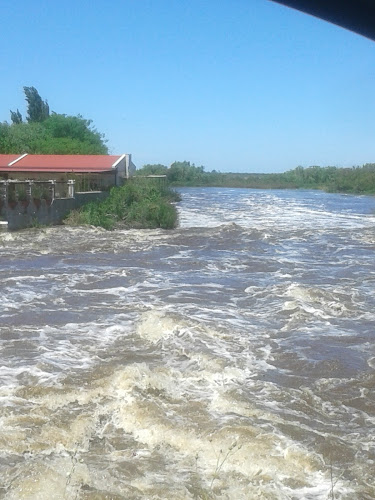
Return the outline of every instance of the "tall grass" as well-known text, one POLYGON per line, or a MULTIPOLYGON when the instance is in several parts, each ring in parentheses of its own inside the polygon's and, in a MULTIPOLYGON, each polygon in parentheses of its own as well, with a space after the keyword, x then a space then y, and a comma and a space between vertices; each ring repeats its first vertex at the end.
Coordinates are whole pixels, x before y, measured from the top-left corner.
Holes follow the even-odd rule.
POLYGON ((87 204, 80 209, 71 212, 65 220, 65 224, 74 225, 80 225, 85 224, 103 227, 106 229, 113 229, 117 227, 134 228, 157 228, 170 229, 176 227, 177 221, 177 211, 173 202, 179 200, 179 194, 163 186, 160 186, 146 179, 141 182, 138 178, 136 182, 128 181, 124 186, 112 188, 108 197, 103 202, 92 202, 87 204))

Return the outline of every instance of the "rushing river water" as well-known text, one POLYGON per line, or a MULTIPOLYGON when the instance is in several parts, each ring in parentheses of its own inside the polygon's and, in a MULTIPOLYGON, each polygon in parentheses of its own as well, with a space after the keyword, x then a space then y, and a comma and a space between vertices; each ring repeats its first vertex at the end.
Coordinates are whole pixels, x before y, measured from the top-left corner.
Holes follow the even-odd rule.
POLYGON ((311 191, 259 191, 235 189, 181 189, 180 226, 175 231, 152 230, 107 232, 101 229, 60 227, 0 234, 0 423, 0 498, 8 500, 229 499, 374 499, 375 441, 375 264, 375 198, 337 195, 311 191))

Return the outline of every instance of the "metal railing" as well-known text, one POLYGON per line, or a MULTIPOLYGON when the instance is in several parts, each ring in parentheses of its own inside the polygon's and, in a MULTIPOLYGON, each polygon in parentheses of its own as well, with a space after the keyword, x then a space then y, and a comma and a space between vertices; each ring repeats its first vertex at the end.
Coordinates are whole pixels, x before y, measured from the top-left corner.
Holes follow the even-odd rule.
POLYGON ((44 181, 39 181, 27 180, 23 181, 19 180, 0 180, 0 200, 5 203, 14 202, 29 202, 34 199, 45 199, 51 201, 55 199, 74 198, 75 192, 75 180, 59 181, 52 180, 44 181))

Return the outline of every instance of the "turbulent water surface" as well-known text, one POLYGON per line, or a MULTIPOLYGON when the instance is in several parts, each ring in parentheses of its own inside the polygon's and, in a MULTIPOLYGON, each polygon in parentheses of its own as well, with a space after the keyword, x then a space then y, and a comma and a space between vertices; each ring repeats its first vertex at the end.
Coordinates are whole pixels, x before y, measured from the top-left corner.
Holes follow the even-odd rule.
POLYGON ((179 228, 173 231, 153 230, 107 232, 101 229, 59 227, 0 234, 0 381, 0 498, 5 500, 116 499, 374 499, 375 437, 375 330, 375 199, 307 191, 260 191, 225 189, 182 189, 179 228))

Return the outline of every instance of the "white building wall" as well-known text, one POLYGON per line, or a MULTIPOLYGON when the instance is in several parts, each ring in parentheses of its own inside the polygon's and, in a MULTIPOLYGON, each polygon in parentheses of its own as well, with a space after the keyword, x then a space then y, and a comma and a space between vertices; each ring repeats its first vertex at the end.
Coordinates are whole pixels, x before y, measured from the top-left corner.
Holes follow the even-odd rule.
POLYGON ((134 175, 136 168, 135 164, 132 161, 132 156, 131 154, 127 154, 126 157, 126 168, 127 178, 129 178, 134 175))
POLYGON ((134 173, 136 169, 136 167, 133 163, 131 158, 131 154, 124 154, 116 161, 112 168, 116 169, 116 185, 121 185, 124 183, 125 179, 129 179, 134 173))

